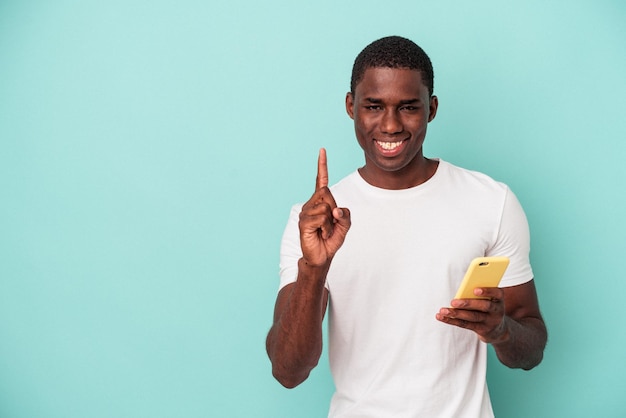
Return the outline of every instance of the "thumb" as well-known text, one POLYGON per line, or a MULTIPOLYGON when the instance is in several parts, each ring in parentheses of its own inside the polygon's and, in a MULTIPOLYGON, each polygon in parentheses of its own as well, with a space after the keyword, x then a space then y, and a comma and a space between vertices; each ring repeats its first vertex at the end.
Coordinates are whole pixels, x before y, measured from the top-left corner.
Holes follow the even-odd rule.
POLYGON ((339 227, 347 232, 351 224, 351 216, 350 212, 348 208, 340 208, 338 207, 333 209, 333 216, 336 221, 335 227, 339 226, 339 227))
POLYGON ((332 212, 335 221, 332 235, 327 242, 332 258, 335 254, 343 244, 351 224, 350 211, 346 208, 339 208, 335 207, 332 212))

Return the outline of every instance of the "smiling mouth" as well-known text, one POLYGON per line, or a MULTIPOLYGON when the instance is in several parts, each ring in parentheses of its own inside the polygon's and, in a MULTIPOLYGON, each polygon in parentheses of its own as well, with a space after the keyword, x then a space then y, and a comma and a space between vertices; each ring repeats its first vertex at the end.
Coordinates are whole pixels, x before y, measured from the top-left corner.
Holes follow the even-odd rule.
POLYGON ((402 141, 392 142, 388 142, 376 141, 377 143, 382 149, 390 151, 395 149, 401 145, 404 141, 403 139, 402 141))

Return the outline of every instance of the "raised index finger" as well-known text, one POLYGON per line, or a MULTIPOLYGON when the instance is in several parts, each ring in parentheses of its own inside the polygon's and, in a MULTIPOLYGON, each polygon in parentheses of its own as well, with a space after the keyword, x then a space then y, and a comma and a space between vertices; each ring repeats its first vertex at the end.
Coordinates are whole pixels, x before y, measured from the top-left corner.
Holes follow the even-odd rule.
POLYGON ((318 161, 318 165, 316 181, 316 191, 322 188, 328 186, 328 174, 327 161, 326 150, 322 147, 319 152, 318 161))

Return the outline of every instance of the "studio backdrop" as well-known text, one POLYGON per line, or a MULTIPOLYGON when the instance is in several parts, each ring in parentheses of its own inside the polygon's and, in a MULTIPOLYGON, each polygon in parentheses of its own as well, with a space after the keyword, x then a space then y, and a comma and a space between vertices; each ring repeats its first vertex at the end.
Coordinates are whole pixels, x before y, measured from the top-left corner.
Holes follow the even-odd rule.
POLYGON ((364 46, 381 36, 400 35, 413 39, 429 53, 434 65, 439 112, 429 129, 424 154, 485 173, 511 186, 527 212, 532 236, 531 262, 550 338, 542 365, 531 371, 510 370, 499 364, 490 350, 488 382, 497 417, 623 417, 626 413, 626 361, 622 301, 626 288, 623 260, 625 251, 626 63, 626 5, 619 0, 541 2, 461 1, 178 1, 0 1, 0 418, 325 417, 333 387, 326 353, 308 381, 291 391, 274 381, 264 345, 278 286, 278 250, 291 204, 307 200, 314 188, 317 150, 327 147, 331 184, 364 163, 344 106, 353 59, 364 46))

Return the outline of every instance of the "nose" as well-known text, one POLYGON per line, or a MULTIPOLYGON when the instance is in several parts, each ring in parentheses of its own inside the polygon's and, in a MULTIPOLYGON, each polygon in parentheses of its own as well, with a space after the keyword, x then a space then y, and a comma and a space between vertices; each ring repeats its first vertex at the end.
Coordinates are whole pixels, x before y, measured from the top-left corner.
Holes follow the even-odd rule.
POLYGON ((402 132, 403 126, 398 114, 395 109, 389 109, 389 108, 385 110, 381 123, 381 131, 386 134, 396 134, 402 132))

